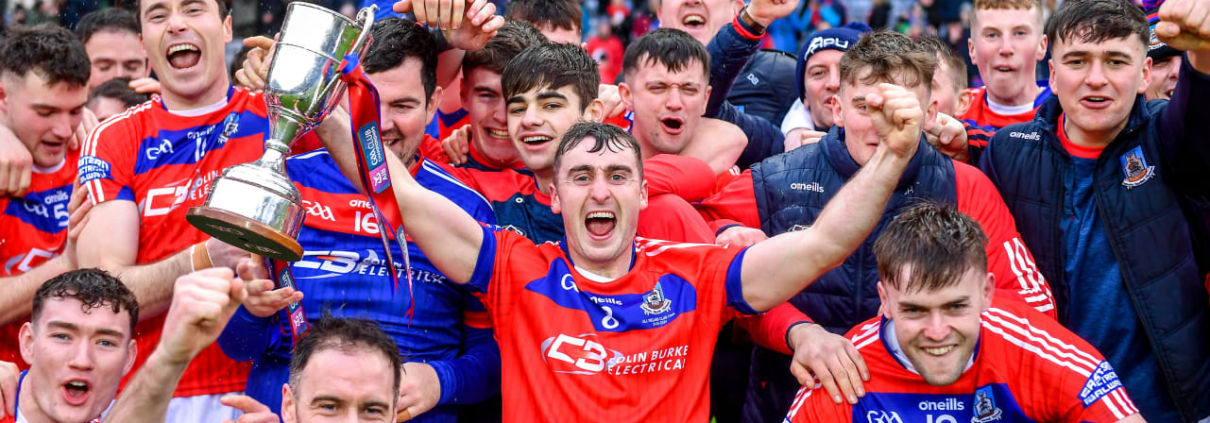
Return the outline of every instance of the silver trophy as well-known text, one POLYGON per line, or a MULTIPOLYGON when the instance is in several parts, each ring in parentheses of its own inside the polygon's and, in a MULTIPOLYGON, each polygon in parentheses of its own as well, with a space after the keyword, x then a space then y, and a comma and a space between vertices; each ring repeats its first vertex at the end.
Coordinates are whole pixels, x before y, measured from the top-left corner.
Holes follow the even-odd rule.
POLYGON ((264 94, 270 127, 264 155, 257 161, 230 167, 214 182, 203 205, 189 209, 186 218, 189 223, 215 238, 247 251, 277 260, 294 261, 301 259, 303 251, 296 239, 302 226, 305 213, 299 191, 293 185, 285 172, 285 159, 293 142, 317 126, 340 102, 347 85, 339 79, 341 62, 347 53, 362 52, 368 43, 376 6, 365 8, 358 13, 356 22, 336 12, 304 2, 293 2, 288 7, 278 42, 271 60, 264 94))

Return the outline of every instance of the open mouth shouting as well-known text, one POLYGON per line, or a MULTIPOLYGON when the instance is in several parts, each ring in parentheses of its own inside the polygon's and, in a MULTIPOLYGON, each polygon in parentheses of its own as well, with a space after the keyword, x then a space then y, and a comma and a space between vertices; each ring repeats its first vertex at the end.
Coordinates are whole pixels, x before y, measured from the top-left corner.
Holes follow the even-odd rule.
POLYGON ((668 117, 660 119, 661 126, 664 132, 675 135, 683 132, 684 128, 684 123, 682 119, 673 117, 668 117))
POLYGON ((706 23, 706 18, 702 14, 696 13, 685 14, 681 19, 681 24, 687 29, 701 29, 705 27, 706 23))
POLYGON ((171 45, 166 52, 166 57, 170 66, 175 69, 180 70, 184 70, 189 69, 195 66, 200 62, 201 56, 201 49, 193 44, 183 43, 171 45))
POLYGON ((590 237, 594 239, 607 239, 616 225, 616 217, 613 212, 605 211, 598 211, 587 214, 585 221, 585 226, 590 237))
POLYGON ((90 389, 90 385, 87 381, 79 379, 73 379, 63 385, 63 395, 64 399, 69 405, 76 406, 83 405, 87 400, 90 389))

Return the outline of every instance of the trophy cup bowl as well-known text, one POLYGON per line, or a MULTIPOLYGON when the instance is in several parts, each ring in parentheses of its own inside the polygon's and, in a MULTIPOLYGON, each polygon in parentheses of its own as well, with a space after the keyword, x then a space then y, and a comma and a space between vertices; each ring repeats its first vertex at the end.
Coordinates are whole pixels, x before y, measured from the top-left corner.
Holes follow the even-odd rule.
POLYGON ((317 126, 339 103, 346 86, 339 78, 341 60, 349 53, 362 51, 367 44, 376 6, 361 9, 356 22, 331 10, 303 2, 293 2, 288 7, 278 42, 272 56, 264 93, 270 126, 264 155, 257 161, 230 167, 214 182, 202 206, 194 207, 187 212, 186 219, 190 224, 212 237, 252 253, 279 260, 294 261, 301 259, 303 251, 296 239, 305 216, 301 195, 285 173, 285 159, 293 142, 317 126))

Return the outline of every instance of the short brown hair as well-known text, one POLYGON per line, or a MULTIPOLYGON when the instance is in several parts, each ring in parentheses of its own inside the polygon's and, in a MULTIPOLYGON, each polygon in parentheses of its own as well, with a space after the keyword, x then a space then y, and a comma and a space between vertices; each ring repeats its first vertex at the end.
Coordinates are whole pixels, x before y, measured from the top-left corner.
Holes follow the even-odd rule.
POLYGON ((1060 41, 1081 41, 1089 43, 1099 43, 1106 40, 1132 37, 1140 42, 1145 55, 1150 41, 1150 29, 1146 15, 1140 8, 1125 0, 1068 0, 1056 11, 1047 24, 1045 30, 1052 47, 1060 41))
POLYGON ((958 211, 951 205, 926 201, 906 208, 892 221, 874 244, 873 251, 877 260, 880 280, 898 290, 909 292, 932 292, 958 283, 963 273, 971 269, 986 273, 987 265, 986 246, 989 240, 978 223, 968 216, 958 211), (908 280, 904 280, 904 270, 911 268, 908 280))
POLYGON ((1043 6, 1041 0, 974 0, 972 6, 970 17, 971 21, 969 26, 973 30, 976 26, 976 18, 978 10, 1028 10, 1033 8, 1037 17, 1037 23, 1040 28, 1043 23, 1043 6))
POLYGON ((966 69, 966 63, 956 50, 949 44, 934 35, 925 35, 920 40, 921 43, 934 50, 939 59, 938 65, 944 63, 954 86, 953 88, 955 92, 960 92, 967 87, 968 83, 966 69))
POLYGON ((839 67, 841 81, 852 84, 858 81, 864 84, 871 84, 885 82, 903 85, 908 88, 916 87, 922 84, 929 89, 937 63, 937 57, 933 50, 921 43, 917 43, 905 34, 881 30, 863 36, 853 47, 842 56, 839 67), (859 76, 868 69, 868 75, 859 76))

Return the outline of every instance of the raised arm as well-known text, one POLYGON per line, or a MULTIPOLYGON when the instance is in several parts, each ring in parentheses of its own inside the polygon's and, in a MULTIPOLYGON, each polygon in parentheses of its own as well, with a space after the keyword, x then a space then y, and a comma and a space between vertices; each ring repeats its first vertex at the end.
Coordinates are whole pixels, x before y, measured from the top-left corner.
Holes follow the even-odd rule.
POLYGON ((716 176, 730 169, 734 165, 747 145, 749 140, 743 131, 735 125, 721 120, 706 118, 701 121, 697 136, 686 145, 681 155, 697 158, 707 163, 716 176))
POLYGON ((825 207, 814 225, 807 230, 785 233, 750 247, 742 262, 742 283, 744 300, 754 309, 760 311, 769 310, 804 289, 819 276, 841 264, 870 233, 885 209, 887 201, 920 141, 924 113, 914 95, 901 87, 885 83, 879 85, 879 92, 866 97, 871 124, 883 140, 872 157, 825 207))
POLYGON ((164 421, 169 401, 185 369, 193 358, 216 339, 243 300, 244 292, 242 283, 230 269, 207 269, 184 276, 177 280, 171 308, 165 321, 160 341, 147 361, 126 386, 106 417, 104 422, 141 422, 164 421))

